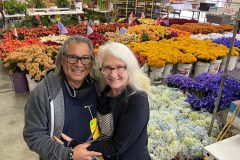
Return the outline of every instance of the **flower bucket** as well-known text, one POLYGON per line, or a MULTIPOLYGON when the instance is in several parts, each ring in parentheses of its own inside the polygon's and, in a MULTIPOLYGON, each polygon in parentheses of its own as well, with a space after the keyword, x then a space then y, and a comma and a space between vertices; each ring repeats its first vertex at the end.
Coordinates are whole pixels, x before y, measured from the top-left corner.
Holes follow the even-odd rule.
POLYGON ((193 64, 183 64, 179 63, 177 66, 177 73, 182 74, 187 77, 188 77, 191 71, 192 65, 193 64))
MULTIPOLYGON (((228 69, 230 71, 232 71, 236 66, 238 58, 238 56, 231 56, 230 59, 228 69)), ((221 65, 220 70, 223 71, 225 67, 227 59, 227 56, 223 58, 221 65)))
POLYGON ((149 66, 146 62, 143 66, 142 68, 141 66, 141 70, 145 73, 148 73, 149 71, 149 66))
POLYGON ((164 67, 163 76, 164 78, 171 74, 172 74, 173 64, 168 64, 164 67))
POLYGON ((194 76, 195 76, 202 73, 207 72, 208 72, 210 65, 210 63, 202 62, 198 61, 195 66, 194 76))
POLYGON ((13 73, 12 78, 13 87, 16 93, 25 93, 29 91, 26 77, 24 73, 18 72, 20 73, 13 73))
POLYGON ((160 81, 162 77, 162 74, 164 70, 164 67, 158 68, 154 67, 150 67, 151 71, 150 72, 150 79, 152 82, 156 81, 154 82, 159 81, 160 81))
POLYGON ((34 78, 33 80, 29 74, 26 74, 27 81, 28 83, 29 91, 31 91, 36 87, 38 83, 35 81, 34 82, 34 78))
POLYGON ((210 64, 209 71, 207 72, 212 73, 216 74, 219 70, 222 60, 223 59, 219 59, 219 60, 212 61, 210 64))
POLYGON ((239 57, 236 65, 236 68, 239 69, 240 67, 240 59, 239 57))

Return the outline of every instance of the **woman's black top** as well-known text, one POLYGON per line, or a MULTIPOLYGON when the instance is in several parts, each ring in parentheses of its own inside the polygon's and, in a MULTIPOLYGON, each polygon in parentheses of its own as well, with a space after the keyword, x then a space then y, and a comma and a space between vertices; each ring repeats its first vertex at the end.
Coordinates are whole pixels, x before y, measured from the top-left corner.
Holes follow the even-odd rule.
POLYGON ((107 96, 108 92, 110 91, 110 87, 108 85, 102 93, 101 104, 98 109, 99 109, 99 114, 104 115, 111 113, 113 122, 113 133, 110 139, 100 140, 92 143, 88 148, 88 150, 101 152, 104 156, 108 156, 110 160, 151 160, 147 147, 147 143, 148 139, 147 132, 147 126, 149 119, 149 106, 147 94, 144 92, 133 92, 133 89, 129 86, 126 87, 121 95, 116 97, 111 97, 107 96))

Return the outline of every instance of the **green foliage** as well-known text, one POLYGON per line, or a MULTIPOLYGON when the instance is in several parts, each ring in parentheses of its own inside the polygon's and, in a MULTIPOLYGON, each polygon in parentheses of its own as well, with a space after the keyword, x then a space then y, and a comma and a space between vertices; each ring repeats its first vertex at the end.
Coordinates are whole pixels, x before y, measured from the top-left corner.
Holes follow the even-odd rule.
POLYGON ((76 25, 80 22, 78 22, 78 17, 74 15, 62 15, 60 19, 60 20, 64 25, 68 25, 72 24, 76 25))
POLYGON ((83 10, 87 18, 93 20, 99 20, 100 14, 92 10, 90 10, 83 8, 83 10))
POLYGON ((26 12, 27 6, 25 4, 21 3, 16 0, 6 0, 8 1, 4 1, 4 6, 6 13, 10 15, 18 13, 22 13, 26 12))
POLYGON ((105 15, 101 15, 97 18, 101 21, 100 22, 104 23, 108 22, 108 20, 106 16, 105 15))
POLYGON ((19 27, 23 26, 30 27, 36 27, 40 25, 39 20, 38 22, 34 16, 30 16, 32 17, 27 17, 26 19, 22 21, 21 25, 19 27))
POLYGON ((7 62, 10 64, 7 68, 8 70, 12 70, 13 73, 20 72, 22 72, 21 69, 16 65, 20 62, 17 62, 11 59, 10 58, 7 62))
POLYGON ((35 8, 45 8, 46 6, 43 2, 43 0, 26 0, 28 8, 29 7, 30 8, 34 7, 35 8))
POLYGON ((41 16, 40 20, 37 20, 36 17, 32 16, 31 17, 27 17, 26 19, 21 22, 22 23, 15 26, 19 27, 24 27, 22 26, 31 27, 44 26, 49 27, 57 23, 58 19, 57 21, 58 18, 64 25, 68 25, 72 24, 77 25, 78 23, 78 17, 75 15, 60 15, 62 16, 53 17, 55 16, 51 17, 52 19, 51 18, 50 20, 48 16, 41 16))
POLYGON ((56 4, 58 8, 68 8, 70 6, 70 2, 67 0, 56 0, 56 4))
POLYGON ((44 26, 49 27, 53 25, 54 23, 51 21, 50 20, 48 16, 42 16, 40 21, 42 26, 44 26))
POLYGON ((148 34, 144 32, 145 33, 142 33, 141 37, 142 35, 142 41, 149 41, 149 35, 148 34))
POLYGON ((31 17, 27 17, 26 19, 21 22, 22 23, 17 26, 18 27, 25 27, 23 26, 30 27, 44 26, 48 27, 53 25, 52 21, 51 23, 50 20, 49 21, 48 16, 42 16, 39 21, 38 19, 37 21, 36 17, 32 16, 31 17))

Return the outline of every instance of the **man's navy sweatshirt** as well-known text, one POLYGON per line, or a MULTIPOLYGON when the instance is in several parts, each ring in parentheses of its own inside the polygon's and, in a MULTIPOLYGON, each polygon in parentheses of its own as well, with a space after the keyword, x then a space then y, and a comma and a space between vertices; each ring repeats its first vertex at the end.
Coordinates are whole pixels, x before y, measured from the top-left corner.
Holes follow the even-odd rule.
POLYGON ((87 141, 89 137, 91 137, 90 123, 91 119, 96 117, 98 101, 99 97, 96 90, 95 85, 92 83, 90 84, 85 81, 79 89, 75 90, 76 94, 76 97, 72 96, 74 93, 73 89, 68 85, 66 81, 62 83, 64 96, 65 108, 65 115, 63 133, 76 140, 82 143, 87 141), (90 111, 88 107, 85 106, 90 106, 90 111))

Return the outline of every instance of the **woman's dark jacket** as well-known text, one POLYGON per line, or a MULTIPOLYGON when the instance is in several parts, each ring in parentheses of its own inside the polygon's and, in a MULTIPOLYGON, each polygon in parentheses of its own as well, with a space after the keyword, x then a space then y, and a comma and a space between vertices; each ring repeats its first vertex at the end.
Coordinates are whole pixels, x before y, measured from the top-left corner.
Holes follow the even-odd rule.
POLYGON ((140 92, 138 91, 134 93, 132 88, 129 86, 127 86, 121 95, 117 97, 108 97, 107 94, 110 90, 110 87, 106 87, 102 94, 101 103, 99 107, 99 113, 104 115, 105 114, 111 113, 113 118, 113 123, 114 129, 112 138, 109 140, 100 140, 92 143, 88 148, 88 150, 96 151, 100 152, 105 156, 109 156, 111 160, 149 160, 150 156, 147 147, 148 136, 147 135, 147 126, 149 119, 149 106, 147 94, 144 92, 140 92))

